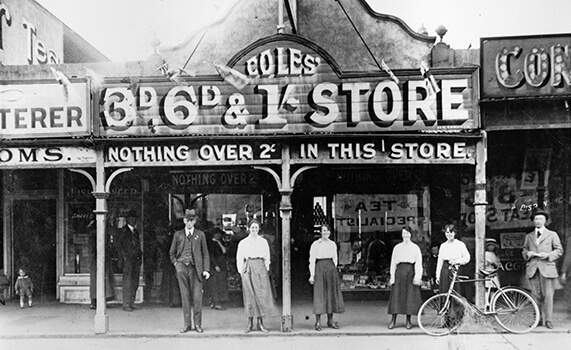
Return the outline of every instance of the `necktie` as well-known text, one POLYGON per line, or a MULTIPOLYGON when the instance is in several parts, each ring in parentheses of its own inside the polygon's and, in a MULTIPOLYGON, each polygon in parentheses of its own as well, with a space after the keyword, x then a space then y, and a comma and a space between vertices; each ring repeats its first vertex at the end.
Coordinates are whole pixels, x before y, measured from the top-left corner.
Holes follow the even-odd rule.
POLYGON ((189 245, 190 243, 190 263, 193 265, 195 265, 194 257, 194 253, 192 248, 192 244, 193 232, 191 231, 190 230, 188 235, 187 236, 187 240, 189 245))
POLYGON ((536 234, 537 238, 539 239, 541 235, 541 231, 539 229, 536 234))
POLYGON ((140 250, 141 248, 140 239, 138 231, 137 232, 136 228, 133 228, 132 231, 133 236, 134 240, 133 241, 135 246, 137 250, 140 250))

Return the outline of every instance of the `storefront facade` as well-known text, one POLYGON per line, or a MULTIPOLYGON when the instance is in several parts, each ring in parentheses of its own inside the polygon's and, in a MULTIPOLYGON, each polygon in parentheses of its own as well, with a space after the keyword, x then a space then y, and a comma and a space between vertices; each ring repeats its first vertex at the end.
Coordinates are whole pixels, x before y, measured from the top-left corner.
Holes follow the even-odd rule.
MULTIPOLYGON (((571 115, 569 107, 571 94, 571 65, 569 49, 571 42, 571 34, 511 37, 483 38, 481 44, 482 101, 481 106, 484 127, 488 132, 488 158, 487 187, 489 203, 486 213, 487 235, 500 242, 499 255, 502 262, 500 277, 502 283, 528 287, 528 282, 525 278, 525 262, 520 254, 525 234, 534 228, 529 218, 532 211, 538 208, 546 210, 551 216, 546 226, 558 233, 562 242, 566 242, 571 226, 571 171, 569 161, 571 157, 571 115)), ((465 215, 469 221, 470 212, 465 215)), ((558 267, 564 260, 560 259, 558 267)))
MULTIPOLYGON (((220 45, 220 59, 233 71, 218 75, 210 64, 200 63, 197 76, 183 75, 173 80, 156 74, 158 66, 150 68, 147 75, 123 77, 117 67, 96 66, 105 78, 100 86, 91 82, 91 97, 85 104, 88 128, 75 136, 66 130, 37 147, 38 140, 13 140, 2 148, 3 186, 16 195, 20 177, 37 177, 25 183, 39 183, 30 196, 54 201, 55 260, 54 291, 62 303, 89 303, 90 272, 97 263, 99 282, 109 273, 114 281, 116 302, 121 300, 121 261, 113 245, 124 222, 125 211, 134 210, 138 215, 144 259, 137 300, 176 303, 176 286, 167 253, 173 231, 179 227, 184 209, 195 209, 199 217, 199 227, 208 233, 221 229, 229 249, 228 288, 240 296, 240 281, 234 264, 236 243, 246 235, 246 221, 257 217, 272 249, 272 274, 282 306, 282 331, 292 330, 291 299, 311 300, 308 268, 309 246, 318 236, 319 224, 329 223, 339 250, 339 271, 345 298, 380 299, 387 296, 389 257, 403 227, 410 227, 426 258, 432 246, 445 240, 441 228, 455 222, 472 252, 477 253, 483 228, 482 170, 485 163, 485 139, 480 132, 478 67, 472 66, 430 69, 440 92, 432 92, 419 69, 420 57, 429 62, 433 37, 415 33, 397 18, 373 13, 363 1, 347 6, 353 18, 388 29, 383 40, 394 45, 372 58, 390 64, 394 77, 380 68, 353 61, 355 42, 332 42, 331 36, 310 29, 309 17, 323 22, 341 14, 328 3, 321 17, 310 1, 297 3, 309 12, 290 23, 296 31, 306 28, 307 35, 269 33, 229 53, 222 43, 207 40, 196 50, 199 60, 202 48, 220 45), (463 200, 477 207, 474 215, 465 210, 463 200), (36 155, 46 161, 31 164, 36 155), (464 216, 470 216, 472 225, 463 223, 464 216), (26 167, 43 170, 27 172, 26 167), (464 189, 474 181, 479 185, 464 189)), ((59 84, 49 90, 60 95, 64 112, 47 105, 45 115, 33 105, 11 107, 3 115, 15 126, 49 130, 53 127, 78 125, 78 117, 59 84)), ((4 269, 15 269, 19 262, 13 233, 4 236, 4 269)), ((10 194, 4 197, 4 232, 14 232, 15 213, 21 213, 10 194)), ((98 303, 95 332, 106 332, 108 324, 98 303)), ((245 12, 254 2, 244 1, 245 12)))

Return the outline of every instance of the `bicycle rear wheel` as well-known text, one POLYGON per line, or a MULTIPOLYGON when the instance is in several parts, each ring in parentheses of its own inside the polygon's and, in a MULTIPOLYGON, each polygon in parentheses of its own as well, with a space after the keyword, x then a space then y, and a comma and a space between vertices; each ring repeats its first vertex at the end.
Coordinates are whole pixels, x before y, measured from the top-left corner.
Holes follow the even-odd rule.
POLYGON ((492 310, 498 323, 506 330, 513 333, 526 333, 531 331, 538 325, 540 318, 540 312, 537 304, 531 295, 526 292, 516 288, 508 287, 497 291, 493 297, 492 302, 492 310))
POLYGON ((420 328, 427 334, 435 336, 440 336, 448 334, 452 332, 458 328, 462 322, 465 312, 466 307, 459 297, 450 294, 448 305, 446 302, 447 294, 443 293, 443 294, 434 295, 423 303, 418 312, 417 321, 420 328))

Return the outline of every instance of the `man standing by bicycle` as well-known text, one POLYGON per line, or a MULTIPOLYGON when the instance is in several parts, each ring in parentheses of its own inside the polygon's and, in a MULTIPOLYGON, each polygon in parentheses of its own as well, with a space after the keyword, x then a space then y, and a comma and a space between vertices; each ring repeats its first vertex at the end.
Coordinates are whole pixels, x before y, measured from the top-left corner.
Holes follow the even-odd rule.
POLYGON ((533 296, 539 304, 542 316, 541 325, 543 320, 547 328, 552 329, 553 301, 555 281, 558 277, 555 261, 564 253, 557 233, 546 228, 545 224, 549 217, 548 213, 542 210, 537 210, 532 214, 531 219, 534 223, 536 229, 526 235, 523 250, 523 257, 526 261, 526 276, 530 281, 533 296))

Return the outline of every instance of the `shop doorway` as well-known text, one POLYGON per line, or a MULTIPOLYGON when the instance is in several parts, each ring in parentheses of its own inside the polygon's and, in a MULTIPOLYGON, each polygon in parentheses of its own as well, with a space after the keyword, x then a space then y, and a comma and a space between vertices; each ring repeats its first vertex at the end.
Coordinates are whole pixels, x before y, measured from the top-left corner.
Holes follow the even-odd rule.
POLYGON ((34 284, 34 300, 41 301, 50 301, 56 299, 57 277, 56 258, 57 254, 56 241, 56 198, 37 198, 28 197, 24 198, 13 198, 10 202, 9 228, 12 240, 13 253, 11 270, 14 282, 18 275, 18 271, 21 267, 26 269, 34 284))

